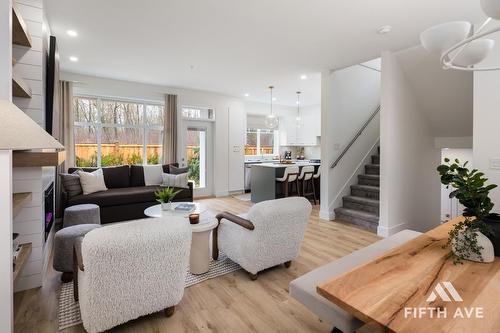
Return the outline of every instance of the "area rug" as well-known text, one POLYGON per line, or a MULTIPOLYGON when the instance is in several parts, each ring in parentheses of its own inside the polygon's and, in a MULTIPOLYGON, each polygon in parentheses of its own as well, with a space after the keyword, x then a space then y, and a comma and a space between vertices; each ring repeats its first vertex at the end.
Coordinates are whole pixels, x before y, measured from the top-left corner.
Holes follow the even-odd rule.
MULTIPOLYGON (((58 314, 59 324, 58 326, 60 330, 77 325, 82 323, 79 306, 77 302, 74 301, 73 292, 73 282, 63 283, 60 290, 58 314)), ((210 279, 230 273, 240 269, 240 266, 229 259, 225 254, 221 252, 217 261, 212 260, 209 265, 209 269, 207 273, 197 275, 193 275, 188 271, 186 275, 185 284, 186 288, 210 279)))
POLYGON ((233 198, 243 201, 247 202, 251 201, 251 193, 244 193, 246 194, 237 195, 233 195, 233 198))

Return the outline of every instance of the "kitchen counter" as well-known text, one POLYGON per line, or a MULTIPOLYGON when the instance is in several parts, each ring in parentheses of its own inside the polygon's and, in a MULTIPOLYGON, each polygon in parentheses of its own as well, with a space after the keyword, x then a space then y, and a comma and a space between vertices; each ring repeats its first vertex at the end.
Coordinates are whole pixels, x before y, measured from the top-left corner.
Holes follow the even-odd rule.
MULTIPOLYGON (((268 162, 257 164, 251 164, 251 201, 255 203, 267 200, 277 199, 283 197, 283 184, 280 182, 276 182, 276 178, 281 178, 284 174, 285 168, 292 166, 298 166, 300 171, 305 166, 314 166, 316 173, 321 163, 312 163, 308 161, 298 161, 292 164, 281 164, 277 162, 268 162)), ((319 192, 319 185, 316 191, 319 192)))
POLYGON ((311 165, 317 167, 315 166, 320 166, 320 163, 312 163, 308 161, 298 161, 291 164, 275 162, 263 162, 259 164, 259 166, 273 168, 285 168, 291 166, 299 166, 299 168, 303 166, 307 166, 311 165))

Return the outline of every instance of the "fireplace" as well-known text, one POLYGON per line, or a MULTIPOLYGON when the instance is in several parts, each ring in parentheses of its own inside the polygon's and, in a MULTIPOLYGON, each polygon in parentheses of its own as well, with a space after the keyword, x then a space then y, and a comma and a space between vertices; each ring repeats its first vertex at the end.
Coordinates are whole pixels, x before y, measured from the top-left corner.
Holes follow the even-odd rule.
POLYGON ((55 211, 54 198, 54 182, 52 182, 47 188, 44 192, 44 221, 43 220, 45 233, 44 234, 44 241, 46 241, 53 225, 55 216, 54 215, 55 211))

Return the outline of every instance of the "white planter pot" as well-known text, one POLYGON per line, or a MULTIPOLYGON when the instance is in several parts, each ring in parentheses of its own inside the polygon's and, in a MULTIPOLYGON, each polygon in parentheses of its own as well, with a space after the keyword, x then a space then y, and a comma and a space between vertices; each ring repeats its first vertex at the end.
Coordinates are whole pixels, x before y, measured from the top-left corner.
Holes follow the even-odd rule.
MULTIPOLYGON (((464 237, 462 233, 453 241, 452 246, 452 250, 454 254, 460 257, 465 260, 469 260, 471 261, 488 263, 494 261, 494 250, 492 242, 483 234, 479 231, 475 231, 477 237, 477 241, 478 245, 482 248, 480 255, 472 253, 467 257, 463 257, 459 256, 455 250, 456 244, 462 241, 464 237)), ((466 231, 470 233, 472 231, 466 231)))
POLYGON ((161 203, 161 208, 163 211, 167 211, 172 210, 172 203, 170 202, 166 203, 161 203))

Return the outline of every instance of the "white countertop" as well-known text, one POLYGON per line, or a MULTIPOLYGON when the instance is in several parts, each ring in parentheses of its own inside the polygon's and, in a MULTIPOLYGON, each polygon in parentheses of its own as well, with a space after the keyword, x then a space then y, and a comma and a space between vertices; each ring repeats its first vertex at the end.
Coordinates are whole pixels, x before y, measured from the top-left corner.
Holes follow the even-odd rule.
POLYGON ((322 164, 318 163, 312 163, 308 161, 303 161, 305 162, 295 162, 292 164, 282 164, 270 162, 269 163, 253 164, 252 167, 256 166, 259 167, 279 168, 284 168, 290 166, 310 166, 308 165, 315 166, 319 166, 322 164))

